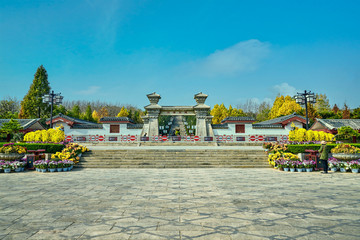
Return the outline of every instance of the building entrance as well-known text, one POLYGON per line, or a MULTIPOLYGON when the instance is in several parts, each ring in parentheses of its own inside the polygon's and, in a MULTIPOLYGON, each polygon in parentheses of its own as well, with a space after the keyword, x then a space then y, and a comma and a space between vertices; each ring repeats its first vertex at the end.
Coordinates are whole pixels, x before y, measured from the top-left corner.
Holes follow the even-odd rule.
POLYGON ((143 117, 144 123, 142 132, 142 136, 148 136, 150 137, 159 135, 159 117, 164 115, 168 116, 172 116, 172 122, 174 122, 174 125, 178 125, 178 129, 173 127, 168 129, 172 135, 172 130, 177 130, 181 133, 182 132, 187 135, 189 132, 184 125, 184 117, 190 116, 194 116, 196 119, 196 125, 195 129, 190 129, 195 131, 193 133, 200 137, 213 137, 214 135, 211 125, 212 116, 209 114, 210 106, 206 105, 205 102, 208 95, 201 93, 201 92, 195 95, 194 98, 197 104, 194 106, 160 106, 158 103, 161 98, 161 96, 155 92, 147 95, 150 102, 150 104, 144 107, 147 111, 147 115, 143 117))

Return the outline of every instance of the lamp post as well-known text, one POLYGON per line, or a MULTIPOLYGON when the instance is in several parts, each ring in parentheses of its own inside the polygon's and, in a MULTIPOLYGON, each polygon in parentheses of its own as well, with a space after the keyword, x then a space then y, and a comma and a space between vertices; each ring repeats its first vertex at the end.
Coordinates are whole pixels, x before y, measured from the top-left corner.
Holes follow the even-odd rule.
POLYGON ((306 91, 305 89, 304 93, 297 93, 297 95, 295 97, 296 103, 300 104, 301 106, 305 105, 306 115, 306 130, 308 130, 308 105, 306 104, 310 103, 312 104, 316 103, 316 98, 315 94, 310 91, 306 91))
POLYGON ((52 128, 52 124, 53 110, 53 104, 58 105, 62 103, 63 96, 61 96, 61 93, 54 93, 54 91, 51 91, 51 93, 47 94, 42 97, 44 103, 50 103, 51 105, 51 111, 50 124, 50 128, 52 128))

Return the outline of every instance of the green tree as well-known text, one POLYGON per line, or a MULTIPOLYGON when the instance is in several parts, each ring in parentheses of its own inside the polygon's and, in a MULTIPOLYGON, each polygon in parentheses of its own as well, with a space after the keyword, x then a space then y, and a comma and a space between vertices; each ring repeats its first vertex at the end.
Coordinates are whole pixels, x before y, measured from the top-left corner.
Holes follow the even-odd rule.
POLYGON ((21 109, 19 114, 19 118, 34 118, 39 117, 43 114, 47 114, 50 110, 49 104, 42 102, 42 96, 50 92, 50 88, 48 80, 48 74, 42 64, 37 70, 34 76, 33 81, 28 92, 24 97, 23 101, 21 103, 21 109))
POLYGON ((13 98, 8 97, 0 101, 0 118, 5 119, 17 118, 18 117, 19 105, 20 105, 18 101, 14 98, 13 98))
POLYGON ((8 122, 4 122, 1 127, 0 130, 0 132, 7 134, 7 141, 10 141, 12 133, 13 134, 19 132, 22 128, 22 127, 18 121, 12 119, 8 122))
POLYGON ((360 107, 356 108, 352 111, 351 116, 351 118, 356 119, 360 119, 360 107))
POLYGON ((314 108, 315 108, 317 112, 322 112, 329 111, 331 110, 328 98, 327 98, 326 94, 316 94, 316 103, 314 104, 314 108))
POLYGON ((263 102, 259 105, 258 112, 256 116, 256 120, 259 122, 267 120, 269 117, 269 116, 271 109, 270 104, 264 101, 265 102, 263 102))
POLYGON ((80 118, 81 114, 80 108, 79 105, 75 104, 77 105, 74 105, 70 112, 70 115, 75 118, 80 118))
POLYGON ((91 105, 89 104, 86 109, 84 117, 84 120, 90 121, 94 121, 93 117, 92 116, 92 112, 91 105))
POLYGON ((68 114, 68 112, 66 108, 64 107, 66 106, 60 105, 54 105, 53 114, 53 116, 55 116, 61 113, 61 114, 66 115, 68 114))

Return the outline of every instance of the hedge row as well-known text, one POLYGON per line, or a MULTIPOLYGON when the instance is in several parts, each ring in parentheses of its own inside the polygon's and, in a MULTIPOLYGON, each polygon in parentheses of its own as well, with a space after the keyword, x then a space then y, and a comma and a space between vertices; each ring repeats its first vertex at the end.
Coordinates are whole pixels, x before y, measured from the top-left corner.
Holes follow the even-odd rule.
MULTIPOLYGON (((29 150, 32 150, 45 149, 46 154, 47 153, 52 153, 61 152, 64 147, 66 147, 62 144, 46 143, 16 143, 13 145, 17 145, 25 147, 29 150)), ((8 142, 0 142, 0 146, 1 148, 4 144, 8 144, 8 142)))
MULTIPOLYGON (((301 153, 305 153, 305 150, 319 150, 321 145, 322 144, 302 144, 296 145, 296 144, 294 145, 289 145, 287 146, 288 150, 287 151, 292 153, 295 154, 301 153)), ((337 146, 339 144, 327 144, 328 151, 329 151, 333 148, 337 146)), ((360 148, 360 144, 358 143, 351 143, 350 145, 360 148)))

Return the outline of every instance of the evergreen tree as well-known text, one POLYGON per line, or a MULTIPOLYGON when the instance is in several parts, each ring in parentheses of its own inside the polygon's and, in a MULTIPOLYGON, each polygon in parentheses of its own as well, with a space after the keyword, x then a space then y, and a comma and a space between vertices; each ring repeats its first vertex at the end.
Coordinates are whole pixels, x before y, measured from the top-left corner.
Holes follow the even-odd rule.
POLYGON ((70 113, 71 116, 75 118, 80 118, 81 114, 80 108, 79 105, 74 105, 70 113))
POLYGON ((22 129, 22 127, 18 121, 12 119, 8 122, 4 122, 1 127, 0 130, 0 132, 7 134, 7 141, 10 141, 11 135, 17 132, 22 129))
POLYGON ((50 88, 48 80, 48 74, 42 64, 37 70, 34 76, 33 81, 28 92, 21 103, 21 109, 19 114, 19 118, 36 118, 48 113, 50 110, 49 104, 42 102, 42 96, 50 92, 50 88))
POLYGON ((93 117, 92 116, 92 110, 90 104, 89 104, 86 109, 84 117, 85 120, 90 121, 94 121, 93 117))
POLYGON ((54 105, 53 114, 53 116, 55 116, 61 113, 61 114, 66 115, 68 114, 67 109, 62 105, 54 105))
POLYGON ((258 110, 258 114, 256 116, 256 120, 259 122, 267 120, 269 117, 270 111, 271 109, 270 104, 264 101, 265 102, 262 102, 259 106, 258 110))

